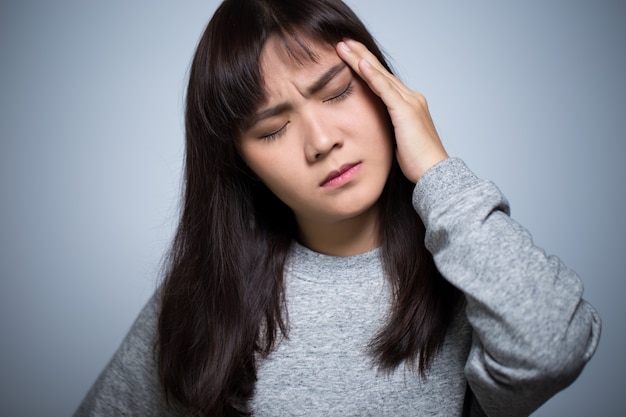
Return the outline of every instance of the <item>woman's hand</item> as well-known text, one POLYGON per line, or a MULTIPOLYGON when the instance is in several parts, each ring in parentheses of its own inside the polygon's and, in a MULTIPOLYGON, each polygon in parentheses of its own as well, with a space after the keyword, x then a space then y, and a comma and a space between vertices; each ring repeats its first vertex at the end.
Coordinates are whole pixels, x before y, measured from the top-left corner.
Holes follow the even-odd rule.
POLYGON ((429 112, 427 103, 424 96, 409 89, 393 75, 387 71, 372 53, 362 44, 353 40, 347 40, 338 43, 336 50, 340 58, 344 60, 369 86, 373 92, 379 96, 388 109, 394 129, 397 146, 396 155, 400 166, 405 176, 415 184, 428 169, 438 162, 448 157, 439 137, 429 112))

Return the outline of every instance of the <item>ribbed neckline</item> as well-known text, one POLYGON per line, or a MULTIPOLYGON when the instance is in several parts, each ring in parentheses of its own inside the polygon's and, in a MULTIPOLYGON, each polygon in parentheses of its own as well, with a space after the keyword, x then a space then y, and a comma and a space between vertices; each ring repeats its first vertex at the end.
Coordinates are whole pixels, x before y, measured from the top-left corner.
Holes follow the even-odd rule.
POLYGON ((313 251, 294 241, 292 245, 286 267, 286 272, 293 275, 299 279, 312 282, 347 285, 357 285, 374 280, 380 280, 383 272, 381 253, 381 249, 377 248, 357 255, 343 257, 326 255, 313 251))

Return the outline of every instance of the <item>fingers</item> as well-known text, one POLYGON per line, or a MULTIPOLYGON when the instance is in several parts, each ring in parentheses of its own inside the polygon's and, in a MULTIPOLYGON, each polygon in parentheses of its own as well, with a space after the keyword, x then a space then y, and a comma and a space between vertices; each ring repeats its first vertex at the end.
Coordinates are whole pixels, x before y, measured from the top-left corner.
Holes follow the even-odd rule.
POLYGON ((385 68, 375 56, 362 44, 353 40, 345 40, 338 43, 336 48, 338 56, 348 64, 368 85, 375 94, 379 96, 387 108, 394 128, 397 150, 397 158, 404 175, 413 182, 417 182, 424 172, 437 162, 448 157, 442 145, 431 117, 426 100, 423 95, 411 90, 385 68))
POLYGON ((337 44, 337 54, 367 83, 374 93, 381 97, 387 106, 393 103, 393 98, 397 99, 410 94, 410 90, 385 68, 375 56, 361 43, 351 40, 345 40, 337 44))

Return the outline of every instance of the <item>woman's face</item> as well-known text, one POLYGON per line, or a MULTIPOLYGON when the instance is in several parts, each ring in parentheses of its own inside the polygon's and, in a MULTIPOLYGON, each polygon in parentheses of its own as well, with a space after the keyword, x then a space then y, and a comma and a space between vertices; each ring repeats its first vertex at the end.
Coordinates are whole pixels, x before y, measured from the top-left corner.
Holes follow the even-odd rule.
POLYGON ((266 42, 261 55, 260 65, 266 99, 257 110, 251 126, 241 136, 240 149, 242 157, 251 169, 276 196, 292 209, 301 230, 332 226, 364 216, 371 218, 388 176, 393 158, 391 131, 385 107, 369 88, 338 56, 333 46, 323 43, 309 40, 308 45, 316 56, 315 62, 304 55, 299 62, 287 53, 280 38, 272 37, 266 42))

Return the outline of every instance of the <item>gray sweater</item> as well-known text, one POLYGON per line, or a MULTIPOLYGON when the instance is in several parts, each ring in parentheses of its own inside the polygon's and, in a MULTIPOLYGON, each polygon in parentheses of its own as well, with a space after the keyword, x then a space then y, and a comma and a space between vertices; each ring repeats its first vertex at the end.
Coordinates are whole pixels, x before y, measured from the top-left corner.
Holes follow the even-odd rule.
MULTIPOLYGON (((431 168, 416 185, 412 203, 426 225, 426 244, 443 276, 466 295, 466 309, 457 316, 449 330, 444 345, 425 378, 402 366, 389 375, 378 372, 365 348, 384 321, 390 304, 390 294, 378 249, 351 257, 332 257, 313 252, 298 244, 293 245, 285 270, 286 290, 290 327, 289 338, 280 342, 276 351, 258 365, 258 380, 252 408, 257 416, 460 416, 468 383, 482 410, 489 416, 526 416, 575 379, 594 352, 600 336, 600 320, 594 309, 582 299, 583 288, 580 279, 557 258, 546 254, 534 245, 528 232, 508 216, 508 203, 493 183, 478 179, 460 159, 450 158, 431 168)), ((158 307, 154 297, 142 311, 119 349, 86 396, 75 416, 174 416, 163 405, 157 380, 153 353, 158 307)))

